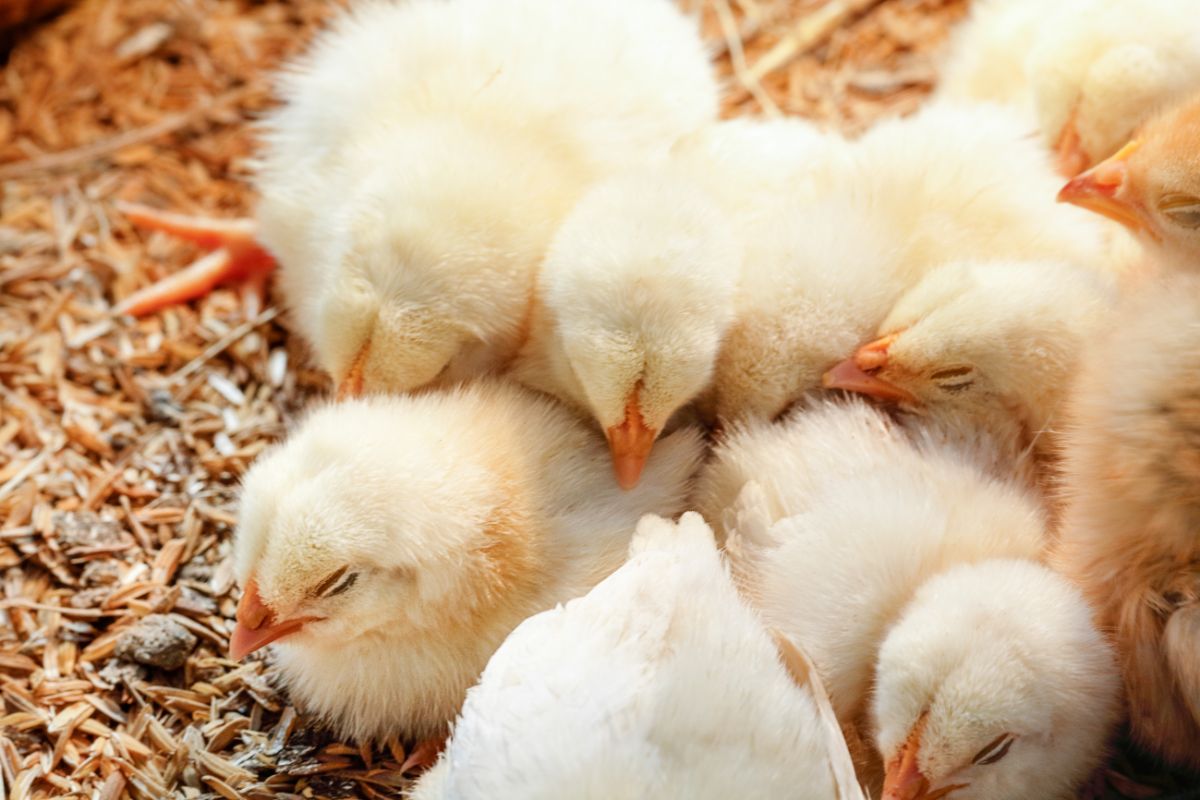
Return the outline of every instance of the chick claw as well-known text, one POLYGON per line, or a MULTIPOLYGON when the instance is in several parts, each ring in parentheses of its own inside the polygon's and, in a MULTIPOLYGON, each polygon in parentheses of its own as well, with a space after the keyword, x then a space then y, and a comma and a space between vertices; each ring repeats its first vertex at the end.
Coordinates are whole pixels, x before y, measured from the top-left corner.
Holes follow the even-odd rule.
POLYGON ((180 271, 132 294, 116 306, 116 313, 140 316, 152 313, 168 306, 201 297, 223 283, 243 283, 243 297, 254 314, 262 306, 268 277, 275 266, 275 259, 255 240, 256 226, 250 219, 225 220, 181 215, 131 203, 120 203, 117 208, 135 225, 145 229, 162 231, 211 251, 180 271))
POLYGON ((436 737, 417 743, 400 768, 400 773, 407 773, 414 770, 424 770, 432 766, 437 760, 446 743, 446 737, 436 737))

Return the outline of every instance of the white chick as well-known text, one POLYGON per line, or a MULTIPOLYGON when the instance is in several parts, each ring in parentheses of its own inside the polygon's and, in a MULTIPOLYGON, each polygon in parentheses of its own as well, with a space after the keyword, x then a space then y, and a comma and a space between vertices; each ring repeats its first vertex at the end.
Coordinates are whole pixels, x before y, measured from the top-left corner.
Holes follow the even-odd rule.
POLYGON ((1070 202, 1119 222, 1143 244, 1153 266, 1160 270, 1200 271, 1200 94, 1150 120, 1138 130, 1133 140, 1115 155, 1069 182, 1058 195, 1061 201, 1070 202))
POLYGON ((257 179, 259 239, 281 262, 281 284, 300 330, 311 341, 319 361, 348 391, 408 390, 438 381, 450 382, 507 366, 525 338, 536 273, 554 230, 586 186, 597 178, 665 152, 678 137, 716 118, 717 88, 696 24, 667 0, 412 0, 363 4, 341 18, 280 79, 283 104, 263 121, 264 154, 257 179))
POLYGON ((863 798, 841 732, 816 677, 792 645, 781 643, 785 661, 753 611, 740 599, 714 544, 712 533, 698 514, 688 513, 677 524, 653 516, 642 519, 633 538, 629 561, 585 596, 526 620, 511 634, 490 661, 478 685, 470 690, 444 755, 414 791, 416 800, 495 798, 551 799, 793 797, 820 799, 863 798))
POLYGON ((738 317, 727 335, 711 393, 716 416, 730 421, 744 415, 771 419, 820 384, 822 373, 875 332, 901 294, 942 263, 978 259, 1032 259, 1104 264, 1101 228, 1081 214, 1060 215, 1051 197, 1059 183, 1043 152, 1024 135, 1021 123, 1003 109, 933 106, 910 118, 883 123, 859 140, 809 165, 809 184, 822 187, 816 200, 777 204, 775 214, 787 221, 759 234, 781 253, 784 266, 755 271, 749 262, 743 274, 738 317))
POLYGON ((1046 144, 1056 149, 1061 173, 1071 176, 1112 155, 1129 139, 1136 127, 1155 113, 1200 88, 1200 30, 1191 0, 1108 0, 1098 3, 1069 0, 1050 6, 1037 0, 993 0, 973 5, 972 18, 957 35, 944 70, 942 94, 962 99, 1009 101, 1034 112, 1046 144))
POLYGON ((1129 297, 1110 331, 1092 350, 1075 392, 1073 421, 1066 437, 1065 512, 1055 561, 1080 584, 1097 611, 1098 624, 1113 635, 1123 670, 1133 738, 1168 762, 1200 771, 1200 560, 1200 339, 1200 277, 1180 274, 1129 297))
POLYGON ((1054 261, 953 262, 933 270, 899 299, 876 331, 876 338, 825 374, 824 385, 895 403, 912 412, 988 432, 1011 462, 1026 453, 1048 468, 1058 454, 1056 423, 1061 417, 1067 392, 1085 350, 1108 324, 1115 293, 1112 279, 1096 271, 1054 261))
POLYGON ((636 485, 654 442, 675 413, 708 385, 724 334, 731 320, 741 256, 739 244, 720 207, 708 197, 704 188, 670 165, 610 179, 592 189, 574 209, 555 236, 542 269, 532 334, 514 368, 514 375, 526 385, 556 395, 590 414, 607 434, 617 481, 624 489, 636 485))
POLYGON ((645 513, 679 514, 702 450, 698 434, 683 429, 660 443, 637 490, 623 493, 611 484, 604 443, 562 407, 514 385, 484 381, 457 390, 344 402, 318 410, 283 445, 257 462, 246 477, 235 544, 235 567, 244 591, 229 649, 238 659, 275 640, 282 680, 298 703, 343 736, 378 742, 393 735, 434 736, 444 731, 496 647, 527 616, 584 593, 623 562, 635 522, 645 513))
POLYGON ((1012 482, 989 477, 974 465, 982 457, 971 448, 918 433, 911 439, 880 413, 857 401, 847 405, 819 404, 776 425, 757 423, 740 428, 721 444, 703 473, 696 497, 700 510, 729 527, 728 551, 735 575, 766 624, 788 636, 812 658, 850 740, 872 739, 879 758, 863 760, 863 778, 885 765, 884 798, 896 800, 947 796, 952 785, 955 799, 1061 797, 1059 789, 1078 784, 1099 761, 1117 708, 1115 671, 1104 640, 1091 625, 1085 604, 1069 585, 1035 564, 1043 545, 1044 522, 1034 499, 1012 482), (951 586, 954 567, 974 569, 969 593, 947 595, 928 582, 940 575, 951 586), (1012 614, 1008 610, 1034 601, 1024 595, 1036 583, 1049 606, 1043 612, 1012 614), (1003 756, 971 763, 977 753, 997 754, 1004 737, 1013 737, 1003 756), (997 559, 1017 559, 1027 564, 997 567, 997 559), (1042 575, 1037 580, 1013 577, 1013 571, 1042 575), (740 492, 731 514, 727 501, 740 492), (897 750, 907 740, 906 758, 897 750))

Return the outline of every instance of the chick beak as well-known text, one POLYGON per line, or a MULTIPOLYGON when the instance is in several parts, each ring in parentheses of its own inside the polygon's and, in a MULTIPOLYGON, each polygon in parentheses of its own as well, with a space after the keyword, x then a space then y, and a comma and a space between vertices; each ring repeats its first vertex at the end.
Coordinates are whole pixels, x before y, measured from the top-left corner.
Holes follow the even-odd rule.
POLYGON ((1070 203, 1117 221, 1135 233, 1143 232, 1151 233, 1145 212, 1131 195, 1128 185, 1128 159, 1141 145, 1134 139, 1113 156, 1069 181, 1060 191, 1057 198, 1059 202, 1070 203))
POLYGON ((625 419, 622 423, 609 427, 606 432, 617 482, 622 489, 632 489, 638 483, 646 461, 656 438, 658 431, 648 428, 645 424, 638 403, 636 392, 627 402, 625 419))
POLYGON ((887 402, 917 404, 917 398, 906 389, 880 378, 868 370, 878 370, 888 363, 888 348, 897 335, 892 334, 863 346, 852 357, 837 364, 823 375, 822 384, 826 389, 839 389, 853 392, 887 402))
POLYGON ((354 358, 346 375, 338 385, 336 397, 339 401, 360 396, 363 392, 363 374, 370 348, 370 340, 367 341, 354 358))
POLYGON ((237 609, 235 629, 230 639, 229 653, 232 660, 239 660, 272 642, 296 632, 316 617, 303 617, 277 622, 273 613, 261 600, 255 579, 251 578, 247 583, 237 609))
POLYGON ((929 787, 929 782, 920 771, 918 763, 920 740, 925 722, 923 717, 912 730, 908 737, 887 767, 884 782, 882 800, 918 800, 926 794, 929 787))

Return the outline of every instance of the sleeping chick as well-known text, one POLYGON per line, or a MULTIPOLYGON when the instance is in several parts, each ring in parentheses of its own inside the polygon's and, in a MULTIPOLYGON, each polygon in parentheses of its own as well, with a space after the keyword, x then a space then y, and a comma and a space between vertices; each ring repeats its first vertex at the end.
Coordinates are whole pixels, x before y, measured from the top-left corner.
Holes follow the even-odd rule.
POLYGON ((708 385, 725 330, 731 320, 741 256, 739 244, 722 211, 703 188, 676 169, 668 166, 612 179, 593 188, 567 218, 551 245, 539 279, 540 302, 535 306, 532 333, 512 373, 524 384, 555 395, 592 415, 608 439, 617 481, 625 489, 636 485, 654 442, 675 413, 708 385))
POLYGON ((562 407, 513 385, 481 381, 469 387, 414 396, 347 401, 315 412, 284 445, 259 460, 246 477, 235 544, 235 566, 244 590, 230 644, 231 656, 238 659, 276 640, 282 679, 296 701, 343 736, 378 741, 397 734, 427 737, 443 733, 497 645, 527 616, 584 593, 623 561, 635 523, 645 513, 679 514, 702 448, 697 433, 683 429, 660 443, 637 490, 622 493, 611 482, 604 443, 562 407))
POLYGON ((677 524, 649 515, 638 524, 627 563, 583 597, 525 620, 501 646, 468 696, 444 755, 416 788, 414 800, 514 798, 556 800, 560 798, 772 798, 801 796, 818 800, 862 798, 846 746, 818 679, 792 644, 779 642, 785 661, 753 611, 739 597, 701 516, 688 512, 677 524))
POLYGON ((941 95, 955 98, 1007 102, 1033 112, 1046 144, 1057 151, 1060 171, 1069 177, 1114 154, 1142 122, 1200 87, 1200 32, 1190 0, 1108 0, 1101 4, 1071 0, 1050 6, 1037 0, 993 0, 972 5, 972 18, 956 36, 945 67, 941 95))
POLYGON ((268 115, 263 126, 264 151, 259 175, 259 240, 282 264, 281 283, 300 330, 311 341, 320 362, 348 392, 377 389, 408 390, 437 381, 449 382, 506 366, 525 339, 536 271, 554 230, 588 184, 602 176, 665 152, 677 138, 715 118, 717 90, 696 25, 667 0, 413 0, 362 4, 317 39, 311 51, 281 77, 282 106, 268 115))
POLYGON ((884 123, 840 151, 832 150, 809 166, 809 184, 820 187, 818 198, 777 205, 774 213, 787 221, 759 234, 785 257, 778 260, 786 267, 744 271, 737 319, 728 332, 708 401, 715 416, 729 421, 744 416, 771 418, 820 385, 822 373, 869 337, 878 327, 900 295, 941 263, 971 259, 1046 259, 1103 264, 1101 228, 1081 214, 1059 215, 1050 197, 1059 184, 1042 151, 1025 137, 1021 124, 1002 108, 978 109, 943 105, 930 107, 913 117, 884 123))
POLYGON ((788 636, 812 658, 850 741, 872 740, 877 756, 860 753, 861 777, 881 776, 886 800, 1065 797, 1098 763, 1117 710, 1117 681, 1111 655, 1077 590, 1036 563, 1043 544, 1044 522, 1035 501, 1013 483, 988 477, 973 464, 981 457, 959 444, 948 447, 938 436, 908 436, 877 411, 857 402, 818 404, 778 425, 750 424, 731 435, 705 469, 698 490, 699 508, 729 526, 728 552, 736 579, 768 625, 788 636), (732 511, 723 503, 740 490, 732 511))
POLYGON ((1097 343, 1083 371, 1073 402, 1073 423, 1066 438, 1065 514, 1055 561, 1080 584, 1098 612, 1097 623, 1114 636, 1124 674, 1133 738, 1168 762, 1200 771, 1200 566, 1200 357, 1200 277, 1180 274, 1129 297, 1107 337, 1097 343))
POLYGON ((920 414, 985 430, 1011 458, 1027 452, 1044 465, 1058 453, 1054 431, 1070 382, 1085 349, 1103 331, 1114 299, 1112 281, 1095 271, 1052 261, 955 262, 935 269, 898 300, 876 332, 876 338, 824 374, 825 387, 857 392, 920 414))
POLYGON ((1154 264, 1166 270, 1200 271, 1200 94, 1154 118, 1139 130, 1131 141, 1114 156, 1072 180, 1060 192, 1059 199, 1099 213, 1122 224, 1145 245, 1154 264))

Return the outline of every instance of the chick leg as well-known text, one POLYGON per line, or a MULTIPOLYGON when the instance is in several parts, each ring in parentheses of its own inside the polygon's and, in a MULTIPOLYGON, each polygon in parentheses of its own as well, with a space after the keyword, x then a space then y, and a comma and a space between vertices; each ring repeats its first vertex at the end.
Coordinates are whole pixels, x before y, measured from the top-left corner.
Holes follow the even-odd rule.
POLYGON ((173 304, 183 302, 203 296, 222 283, 243 282, 249 304, 261 307, 268 277, 275 265, 274 259, 255 239, 256 226, 248 219, 224 220, 180 215, 135 204, 120 204, 119 209, 136 225, 145 229, 162 231, 212 251, 182 270, 131 295, 117 306, 116 313, 139 316, 151 313, 173 304))

